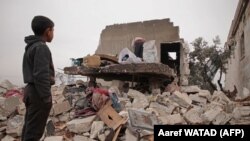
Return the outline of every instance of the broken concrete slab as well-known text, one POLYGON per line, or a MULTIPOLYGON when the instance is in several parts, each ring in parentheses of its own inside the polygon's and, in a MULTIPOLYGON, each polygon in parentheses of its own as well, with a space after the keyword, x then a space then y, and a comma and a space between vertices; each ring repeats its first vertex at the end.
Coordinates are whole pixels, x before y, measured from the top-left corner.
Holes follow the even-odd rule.
POLYGON ((207 103, 207 99, 199 96, 198 94, 190 94, 189 97, 192 101, 192 104, 198 105, 196 104, 201 105, 205 105, 207 103))
POLYGON ((187 94, 193 93, 197 93, 201 90, 200 89, 198 86, 194 85, 192 86, 182 86, 180 87, 180 91, 183 93, 189 93, 187 94))
POLYGON ((241 95, 237 96, 237 100, 242 100, 246 99, 250 97, 250 92, 247 88, 243 87, 243 91, 241 95))
POLYGON ((74 135, 73 141, 93 141, 93 140, 89 138, 84 136, 76 135, 75 137, 74 135))
POLYGON ((68 101, 64 101, 64 102, 56 104, 54 104, 52 110, 53 108, 53 113, 54 115, 58 115, 65 112, 69 111, 71 108, 71 107, 68 101))
POLYGON ((204 97, 205 98, 209 101, 210 101, 212 97, 210 92, 207 90, 200 90, 198 94, 200 97, 204 97))
POLYGON ((202 118, 204 122, 208 123, 208 124, 214 120, 215 120, 216 116, 220 114, 220 112, 224 111, 219 107, 215 107, 217 108, 212 108, 206 111, 204 111, 206 112, 202 114, 201 117, 202 118))
POLYGON ((16 139, 11 136, 7 135, 2 139, 0 140, 3 141, 16 141, 16 139))
POLYGON ((84 132, 86 133, 81 134, 86 137, 90 137, 90 133, 88 132, 84 132))
POLYGON ((180 91, 180 88, 176 82, 172 82, 171 84, 168 84, 164 91, 167 92, 173 93, 175 91, 180 91))
POLYGON ((90 138, 92 138, 92 139, 97 137, 99 131, 103 129, 104 125, 104 122, 102 121, 94 121, 91 126, 90 138))
POLYGON ((66 114, 62 114, 58 116, 59 121, 64 122, 68 122, 70 119, 70 113, 64 113, 66 114))
POLYGON ((228 122, 232 125, 250 125, 250 117, 244 117, 240 119, 237 119, 233 118, 228 122))
POLYGON ((12 84, 9 80, 3 80, 0 84, 0 86, 3 88, 7 88, 5 89, 9 90, 13 88, 16 87, 16 86, 12 84))
POLYGON ((203 112, 201 108, 193 108, 189 110, 184 114, 184 118, 188 123, 196 125, 194 124, 201 124, 203 123, 203 119, 201 117, 202 112, 203 112))
POLYGON ((128 94, 129 97, 133 98, 132 107, 135 108, 140 109, 140 108, 142 109, 146 108, 149 104, 148 100, 146 96, 140 92, 132 89, 129 89, 128 94))
POLYGON ((151 130, 153 130, 154 125, 159 124, 159 122, 156 117, 156 116, 152 114, 142 110, 130 109, 128 111, 129 115, 129 119, 132 127, 144 129, 151 130))
POLYGON ((188 96, 186 93, 180 93, 179 91, 175 91, 169 98, 171 100, 175 102, 181 106, 187 108, 191 106, 192 101, 188 96))
POLYGON ((136 141, 137 139, 138 138, 134 135, 132 133, 129 129, 126 129, 125 134, 125 140, 128 141, 136 141))
POLYGON ((179 107, 179 105, 172 101, 166 96, 159 96, 156 98, 156 102, 158 102, 160 104, 165 106, 166 107, 165 111, 167 112, 165 113, 172 114, 174 110, 178 105, 179 107))
POLYGON ((212 99, 211 100, 224 105, 229 105, 227 104, 231 103, 231 101, 223 92, 219 91, 214 91, 213 96, 212 94, 212 99))
POLYGON ((241 119, 243 117, 250 117, 250 106, 239 106, 235 107, 232 114, 234 119, 241 119))
POLYGON ((13 136, 19 136, 21 135, 24 119, 24 117, 19 115, 16 115, 16 116, 8 120, 7 123, 6 133, 13 136))
POLYGON ((5 97, 0 97, 0 106, 3 107, 6 99, 5 97))
POLYGON ((52 93, 52 96, 63 95, 65 92, 66 86, 64 85, 59 85, 61 86, 56 86, 52 87, 52 91, 51 89, 52 93))
POLYGON ((17 110, 18 114, 21 115, 25 115, 26 109, 26 108, 24 103, 20 103, 22 104, 18 105, 17 110))
POLYGON ((91 127, 91 125, 96 116, 95 115, 93 116, 88 117, 81 119, 75 119, 67 123, 66 124, 66 125, 70 132, 78 133, 82 133, 90 131, 91 127))
POLYGON ((160 116, 162 117, 158 117, 159 119, 162 123, 162 124, 171 125, 177 125, 182 124, 180 125, 186 124, 185 120, 183 118, 180 114, 172 114, 174 115, 170 115, 165 117, 160 116))
POLYGON ((63 141, 63 136, 49 136, 51 137, 47 137, 43 140, 46 141, 63 141))
POLYGON ((232 117, 232 115, 227 113, 223 111, 221 111, 212 122, 214 125, 223 125, 227 124, 232 117))
POLYGON ((19 99, 21 98, 19 97, 12 96, 10 97, 5 99, 4 105, 4 109, 10 114, 16 110, 18 105, 22 104, 21 103, 19 99))
POLYGON ((171 114, 175 107, 173 106, 169 107, 171 108, 162 105, 156 102, 151 102, 149 107, 152 108, 158 112, 156 113, 159 113, 158 117, 159 116, 166 116, 171 114))

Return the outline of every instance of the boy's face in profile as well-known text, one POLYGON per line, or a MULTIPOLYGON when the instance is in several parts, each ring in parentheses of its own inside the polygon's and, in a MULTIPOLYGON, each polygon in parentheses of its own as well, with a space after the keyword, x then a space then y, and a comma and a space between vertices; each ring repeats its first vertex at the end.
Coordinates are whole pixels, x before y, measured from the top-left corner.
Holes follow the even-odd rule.
POLYGON ((51 42, 53 40, 54 34, 54 29, 52 26, 51 28, 47 28, 46 33, 47 38, 47 42, 51 42))

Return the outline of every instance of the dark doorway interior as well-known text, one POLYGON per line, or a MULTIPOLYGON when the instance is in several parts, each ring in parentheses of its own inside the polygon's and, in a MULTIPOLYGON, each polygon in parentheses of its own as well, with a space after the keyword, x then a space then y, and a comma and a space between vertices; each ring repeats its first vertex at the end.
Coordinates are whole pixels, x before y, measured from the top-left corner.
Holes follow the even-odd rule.
POLYGON ((165 64, 174 69, 179 77, 180 73, 180 51, 181 43, 162 43, 161 46, 161 63, 165 64))

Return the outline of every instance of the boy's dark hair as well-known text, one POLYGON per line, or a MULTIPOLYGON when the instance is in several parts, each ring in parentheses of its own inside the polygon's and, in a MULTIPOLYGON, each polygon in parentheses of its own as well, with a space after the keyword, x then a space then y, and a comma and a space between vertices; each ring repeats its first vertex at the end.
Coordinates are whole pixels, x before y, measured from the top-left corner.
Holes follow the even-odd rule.
POLYGON ((31 26, 33 31, 35 35, 39 35, 39 36, 43 34, 47 28, 51 28, 55 26, 54 25, 53 21, 48 18, 44 16, 35 16, 32 21, 31 26))

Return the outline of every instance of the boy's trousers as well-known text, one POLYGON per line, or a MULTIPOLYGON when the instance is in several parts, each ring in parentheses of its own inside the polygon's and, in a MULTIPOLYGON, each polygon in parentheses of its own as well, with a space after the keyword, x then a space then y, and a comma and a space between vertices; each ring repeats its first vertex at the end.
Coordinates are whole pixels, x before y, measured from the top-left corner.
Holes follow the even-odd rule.
POLYGON ((23 100, 25 104, 26 108, 25 120, 24 123, 22 131, 22 141, 39 141, 43 134, 50 111, 50 110, 52 106, 52 101, 48 103, 43 102, 43 101, 40 97, 36 89, 34 84, 29 84, 25 87, 24 92, 24 96, 23 100))

